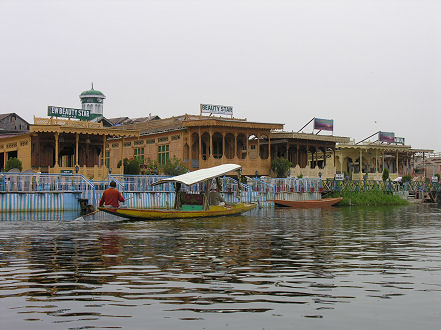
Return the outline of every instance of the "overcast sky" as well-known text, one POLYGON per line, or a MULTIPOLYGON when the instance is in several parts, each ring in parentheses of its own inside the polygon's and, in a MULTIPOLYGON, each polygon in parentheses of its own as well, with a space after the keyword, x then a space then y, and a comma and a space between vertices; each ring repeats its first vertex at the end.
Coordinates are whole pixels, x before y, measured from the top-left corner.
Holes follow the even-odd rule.
MULTIPOLYGON (((297 131, 313 117, 334 119, 334 135, 350 137, 358 141, 379 130, 393 132, 414 147, 441 150, 441 0, 435 0, 362 0, 324 0, 218 1, 162 0, 158 1, 64 0, 0 0, 0 81, 1 113, 15 112, 32 123, 33 115, 46 117, 48 105, 80 108, 79 94, 92 85, 105 94, 104 115, 108 117, 158 115, 162 118, 188 113, 199 114, 199 103, 233 105, 235 117, 262 122, 285 123, 285 130, 297 131)), ((310 125, 304 132, 313 131, 310 125)))

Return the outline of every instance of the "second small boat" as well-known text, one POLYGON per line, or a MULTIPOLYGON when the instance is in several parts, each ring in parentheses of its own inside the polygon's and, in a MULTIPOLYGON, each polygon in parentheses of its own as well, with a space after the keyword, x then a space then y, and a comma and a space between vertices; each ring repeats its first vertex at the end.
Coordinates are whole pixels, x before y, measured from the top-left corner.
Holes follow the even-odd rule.
POLYGON ((339 202, 344 198, 341 197, 337 197, 339 198, 328 198, 317 200, 300 200, 296 201, 286 200, 273 200, 276 206, 290 207, 297 208, 317 208, 326 207, 334 205, 339 202))

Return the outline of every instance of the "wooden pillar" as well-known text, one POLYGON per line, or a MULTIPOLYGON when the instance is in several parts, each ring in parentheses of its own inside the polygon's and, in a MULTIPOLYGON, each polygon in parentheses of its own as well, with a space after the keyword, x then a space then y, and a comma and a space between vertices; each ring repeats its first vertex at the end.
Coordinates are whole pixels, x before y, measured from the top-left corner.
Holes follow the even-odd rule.
POLYGON ((309 149, 309 145, 310 144, 306 143, 306 163, 305 168, 309 167, 308 166, 308 160, 309 156, 308 158, 309 149))
POLYGON ((359 173, 362 173, 362 150, 360 147, 360 156, 359 169, 359 173))
POLYGON ((188 131, 189 150, 189 168, 193 168, 193 150, 192 135, 190 129, 188 131))
POLYGON ((399 157, 398 150, 396 150, 396 172, 398 175, 399 171, 399 157))
POLYGON ((334 146, 332 150, 333 150, 334 165, 334 168, 336 168, 336 150, 334 146))
POLYGON ((107 166, 106 165, 106 137, 107 136, 103 135, 103 149, 102 153, 103 163, 103 167, 107 166))
POLYGON ((58 159, 59 147, 58 143, 59 145, 59 134, 57 131, 55 134, 55 162, 54 166, 57 167, 58 167, 58 159))
POLYGON ((236 159, 237 157, 237 134, 235 131, 234 136, 234 144, 233 149, 234 153, 233 155, 233 159, 236 159))
POLYGON ((406 152, 406 174, 409 175, 409 154, 410 153, 406 152))
POLYGON ((124 139, 122 136, 121 139, 120 144, 121 142, 120 149, 120 154, 121 168, 120 166, 122 173, 120 174, 124 174, 124 166, 123 157, 124 159, 123 154, 123 149, 124 139))
POLYGON ((268 159, 271 160, 271 140, 269 132, 268 131, 267 137, 268 135, 268 150, 269 156, 268 154, 268 159))
POLYGON ((382 164, 383 172, 385 168, 384 159, 384 150, 382 153, 382 164))
POLYGON ((246 131, 246 159, 250 158, 249 157, 249 133, 250 132, 246 131))
POLYGON ((296 162, 299 166, 300 167, 301 167, 299 157, 299 152, 300 144, 298 143, 297 142, 296 149, 297 147, 296 152, 296 162))
POLYGON ((211 127, 209 130, 210 142, 210 144, 209 157, 213 157, 213 132, 211 127))
POLYGON ((376 149, 376 168, 375 172, 378 173, 378 149, 376 149))
POLYGON ((79 150, 79 135, 77 132, 75 135, 75 166, 78 166, 79 156, 78 154, 79 150))
POLYGON ((36 157, 37 160, 36 165, 39 169, 41 165, 40 148, 40 137, 38 134, 36 137, 36 151, 34 157, 36 157))
POLYGON ((226 136, 225 132, 222 132, 222 158, 221 156, 222 161, 223 163, 223 161, 226 157, 225 158, 226 146, 226 136))
POLYGON ((202 160, 202 141, 201 134, 201 130, 199 127, 198 132, 198 154, 199 168, 201 168, 202 160))

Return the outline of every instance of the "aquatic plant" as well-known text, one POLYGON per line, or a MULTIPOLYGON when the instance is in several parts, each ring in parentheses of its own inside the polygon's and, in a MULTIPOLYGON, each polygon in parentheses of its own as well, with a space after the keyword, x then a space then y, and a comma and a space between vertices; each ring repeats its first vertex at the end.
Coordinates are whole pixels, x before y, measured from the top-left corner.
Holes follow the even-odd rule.
POLYGON ((405 205, 409 204, 409 202, 396 195, 394 195, 388 192, 380 190, 370 190, 366 191, 351 191, 335 192, 328 197, 343 197, 343 201, 340 201, 338 205, 343 206, 374 206, 397 205, 405 205))

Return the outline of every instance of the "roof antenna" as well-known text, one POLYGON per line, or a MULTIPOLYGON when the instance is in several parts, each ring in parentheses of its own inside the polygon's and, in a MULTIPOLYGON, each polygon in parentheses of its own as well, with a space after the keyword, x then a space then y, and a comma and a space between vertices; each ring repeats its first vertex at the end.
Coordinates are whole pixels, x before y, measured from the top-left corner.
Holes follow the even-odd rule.
POLYGON ((91 89, 94 90, 93 86, 93 82, 91 83, 92 87, 91 89))

